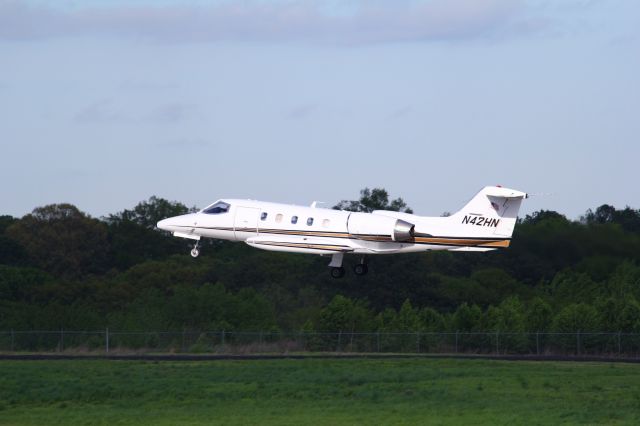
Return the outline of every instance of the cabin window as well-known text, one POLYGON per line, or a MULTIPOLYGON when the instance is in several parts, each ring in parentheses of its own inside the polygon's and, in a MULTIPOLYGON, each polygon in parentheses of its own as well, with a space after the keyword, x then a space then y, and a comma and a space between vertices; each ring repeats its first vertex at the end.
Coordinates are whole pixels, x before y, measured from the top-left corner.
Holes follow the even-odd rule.
POLYGON ((268 213, 266 212, 262 212, 261 215, 260 219, 263 221, 265 221, 267 219, 268 213))
POLYGON ((203 210, 202 212, 206 214, 220 214, 225 213, 229 211, 230 205, 224 202, 219 201, 208 207, 203 210))
POLYGON ((298 216, 292 216, 291 221, 292 224, 296 224, 298 220, 298 216))
POLYGON ((277 214, 275 219, 276 223, 281 223, 283 219, 283 214, 277 214))
POLYGON ((306 222, 308 226, 312 226, 313 224, 314 219, 311 217, 310 216, 307 220, 307 222, 306 222))
POLYGON ((324 219, 322 223, 322 226, 326 228, 328 228, 330 224, 330 220, 328 219, 324 219))

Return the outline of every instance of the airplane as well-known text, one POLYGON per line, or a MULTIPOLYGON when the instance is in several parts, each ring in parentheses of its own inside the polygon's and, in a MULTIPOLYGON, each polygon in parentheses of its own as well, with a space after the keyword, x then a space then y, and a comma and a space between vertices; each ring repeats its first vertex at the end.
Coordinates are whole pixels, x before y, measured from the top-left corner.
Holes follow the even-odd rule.
POLYGON ((221 199, 197 212, 164 219, 157 223, 157 228, 168 231, 177 237, 196 240, 190 256, 199 256, 199 243, 202 237, 243 242, 255 248, 272 251, 315 254, 332 257, 329 263, 332 278, 342 278, 345 274, 343 260, 345 254, 360 255, 360 260, 353 268, 355 275, 365 275, 368 271, 366 256, 440 250, 475 252, 485 252, 509 247, 522 200, 529 197, 526 193, 500 186, 487 186, 475 195, 461 210, 447 217, 425 217, 397 211, 377 210, 370 213, 345 211, 317 207, 317 201, 310 206, 300 206, 250 200, 232 199, 221 199))

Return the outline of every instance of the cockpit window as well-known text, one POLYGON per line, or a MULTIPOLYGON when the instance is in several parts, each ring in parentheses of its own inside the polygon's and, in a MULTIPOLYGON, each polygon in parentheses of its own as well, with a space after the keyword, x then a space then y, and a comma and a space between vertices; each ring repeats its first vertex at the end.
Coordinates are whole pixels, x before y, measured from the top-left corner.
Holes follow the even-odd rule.
POLYGON ((203 210, 202 212, 208 214, 220 214, 225 213, 229 211, 230 205, 224 202, 220 201, 219 201, 203 210))

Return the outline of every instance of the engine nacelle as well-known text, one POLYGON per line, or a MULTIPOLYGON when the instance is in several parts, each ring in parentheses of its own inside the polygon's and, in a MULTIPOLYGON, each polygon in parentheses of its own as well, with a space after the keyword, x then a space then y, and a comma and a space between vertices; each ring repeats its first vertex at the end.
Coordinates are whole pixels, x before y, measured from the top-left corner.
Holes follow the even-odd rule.
POLYGON ((407 242, 412 241, 414 237, 414 231, 415 225, 400 219, 384 216, 366 213, 350 213, 348 220, 348 230, 352 237, 363 240, 372 241, 384 241, 407 242))

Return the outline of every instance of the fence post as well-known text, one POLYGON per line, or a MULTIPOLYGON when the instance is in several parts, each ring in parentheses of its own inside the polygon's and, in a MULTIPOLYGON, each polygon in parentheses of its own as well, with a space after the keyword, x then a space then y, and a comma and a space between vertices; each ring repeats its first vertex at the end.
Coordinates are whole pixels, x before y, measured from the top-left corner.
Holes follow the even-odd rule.
POLYGON ((105 331, 105 346, 106 352, 108 355, 109 351, 109 328, 107 327, 105 331))
POLYGON ((380 331, 378 330, 376 334, 377 340, 377 352, 380 352, 380 331))
POLYGON ((499 355, 499 330, 496 330, 496 355, 499 355))
POLYGON ((577 343, 577 355, 580 355, 580 333, 579 329, 576 333, 577 343))
POLYGON ((340 352, 341 341, 341 337, 342 331, 340 330, 338 334, 338 345, 336 351, 336 352, 340 352))
POLYGON ((14 329, 11 329, 11 352, 14 352, 14 329))
POLYGON ((459 331, 457 330, 456 329, 455 338, 455 353, 459 352, 458 351, 458 335, 459 331))
POLYGON ((420 353, 420 332, 418 332, 420 331, 416 332, 417 340, 417 353, 420 353))
POLYGON ((64 349, 64 332, 62 327, 60 330, 60 337, 59 350, 61 353, 64 349))
POLYGON ((621 331, 619 331, 618 334, 618 354, 620 357, 621 353, 621 331))
POLYGON ((540 355, 539 340, 539 331, 537 331, 536 334, 536 354, 539 355, 540 355))
POLYGON ((221 345, 224 346, 225 344, 225 330, 222 330, 221 335, 221 345))

